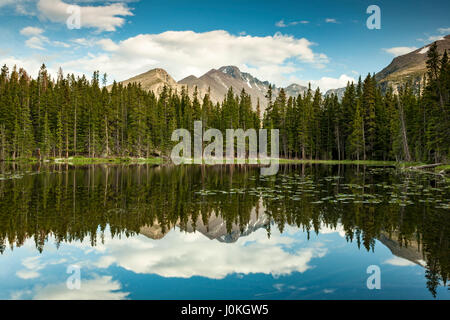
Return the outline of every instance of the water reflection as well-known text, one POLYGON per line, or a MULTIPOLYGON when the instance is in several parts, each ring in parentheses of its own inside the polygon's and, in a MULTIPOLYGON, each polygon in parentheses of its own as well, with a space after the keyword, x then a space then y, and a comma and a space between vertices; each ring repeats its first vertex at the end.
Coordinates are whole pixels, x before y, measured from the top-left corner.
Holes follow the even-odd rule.
MULTIPOLYGON (((274 277, 309 270, 313 259, 323 257, 330 249, 329 244, 299 239, 298 232, 305 233, 308 240, 314 234, 337 233, 362 251, 374 252, 378 240, 394 254, 384 263, 395 266, 419 265, 425 267, 428 290, 435 296, 439 285, 446 285, 449 272, 449 247, 450 221, 448 217, 450 191, 448 182, 434 176, 401 173, 392 168, 306 165, 296 166, 283 165, 277 177, 260 177, 258 168, 234 166, 202 167, 198 166, 154 167, 145 165, 129 166, 88 166, 80 168, 58 165, 41 167, 21 166, 8 167, 3 163, 0 178, 0 249, 19 247, 32 240, 40 253, 47 249, 46 242, 54 242, 58 250, 53 261, 55 266, 69 250, 63 245, 89 239, 89 248, 100 254, 94 261, 95 268, 104 269, 116 266, 138 274, 154 274, 164 277, 188 278, 198 276, 221 280, 232 274, 265 274, 274 277)), ((116 292, 121 286, 106 274, 89 279, 89 292, 95 292, 95 286, 117 293, 110 298, 125 298, 127 294, 116 292)), ((25 268, 16 272, 21 279, 35 279, 39 273, 38 259, 22 262, 25 268)), ((61 293, 62 288, 55 286, 40 290, 40 294, 61 293)))

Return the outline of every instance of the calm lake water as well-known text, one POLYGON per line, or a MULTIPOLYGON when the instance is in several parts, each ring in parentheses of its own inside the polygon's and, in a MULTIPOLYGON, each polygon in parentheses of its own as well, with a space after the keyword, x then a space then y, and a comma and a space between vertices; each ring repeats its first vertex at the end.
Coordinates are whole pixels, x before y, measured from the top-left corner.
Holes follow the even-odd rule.
POLYGON ((0 299, 344 299, 450 299, 448 280, 450 272, 450 182, 436 175, 401 172, 389 167, 310 165, 282 165, 277 176, 263 177, 257 167, 221 166, 183 166, 155 167, 148 165, 118 166, 15 166, 2 164, 0 174, 0 299), (367 280, 373 273, 366 273, 369 266, 379 266, 381 289, 368 290, 367 280), (82 282, 79 290, 70 286, 78 273, 82 282))

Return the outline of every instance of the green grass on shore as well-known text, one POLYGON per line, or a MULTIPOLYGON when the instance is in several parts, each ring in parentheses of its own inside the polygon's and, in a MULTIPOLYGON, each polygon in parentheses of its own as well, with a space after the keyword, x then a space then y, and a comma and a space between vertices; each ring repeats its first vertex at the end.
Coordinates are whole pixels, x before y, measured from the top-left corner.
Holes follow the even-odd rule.
POLYGON ((6 162, 15 162, 25 164, 30 164, 42 162, 43 163, 50 163, 78 165, 97 164, 159 164, 163 163, 162 158, 142 158, 120 157, 111 157, 93 158, 81 156, 73 156, 75 157, 63 158, 49 158, 41 160, 40 162, 38 158, 31 157, 29 158, 7 159, 3 160, 6 162))
MULTIPOLYGON (((145 158, 121 157, 107 157, 93 158, 82 156, 73 156, 75 157, 63 158, 50 158, 42 161, 46 163, 67 163, 73 165, 102 164, 161 164, 165 163, 164 159, 159 157, 145 158)), ((413 166, 423 165, 425 163, 417 162, 404 162, 388 161, 366 160, 320 160, 284 159, 283 158, 279 159, 279 164, 316 164, 337 165, 341 164, 348 165, 384 166, 394 166, 403 169, 413 166)), ((22 158, 14 160, 8 159, 4 160, 8 162, 31 163, 38 163, 40 159, 34 158, 22 158)), ((450 171, 450 164, 445 164, 435 168, 435 171, 450 171)), ((192 164, 194 160, 190 159, 185 159, 184 164, 192 164)), ((237 164, 237 158, 233 161, 237 164)), ((248 159, 244 162, 248 164, 248 159)), ((224 159, 222 163, 226 163, 224 159)))
POLYGON ((51 159, 50 158, 50 162, 57 163, 68 163, 72 165, 100 164, 160 164, 163 162, 161 158, 138 158, 122 157, 100 158, 96 158, 82 157, 78 156, 78 157, 61 158, 51 159))

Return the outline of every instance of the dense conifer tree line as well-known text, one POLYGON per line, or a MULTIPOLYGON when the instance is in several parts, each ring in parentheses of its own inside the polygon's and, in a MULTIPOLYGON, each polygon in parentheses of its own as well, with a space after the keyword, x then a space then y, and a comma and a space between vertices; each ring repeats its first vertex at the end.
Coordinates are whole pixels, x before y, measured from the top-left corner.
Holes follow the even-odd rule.
POLYGON ((328 159, 444 161, 450 159, 450 101, 450 66, 447 53, 439 55, 436 44, 432 44, 428 52, 426 86, 418 90, 418 94, 407 84, 395 91, 390 88, 384 95, 377 85, 374 75, 369 74, 364 80, 348 84, 341 102, 335 95, 323 96, 318 88, 315 92, 309 88, 306 93, 297 97, 288 97, 283 89, 275 99, 270 88, 267 93, 268 107, 262 115, 259 100, 256 106, 252 106, 251 98, 244 90, 236 93, 231 87, 221 103, 213 104, 208 94, 200 98, 196 88, 191 96, 184 88, 179 93, 165 86, 159 95, 143 90, 139 84, 122 85, 114 83, 109 91, 106 87, 106 73, 101 79, 98 71, 94 72, 92 79, 70 75, 64 76, 62 70, 58 71, 57 79, 52 80, 43 64, 35 80, 25 70, 3 66, 0 73, 0 160, 13 159, 35 156, 43 158, 83 155, 91 157, 112 156, 122 156, 146 157, 168 154, 172 146, 171 133, 175 128, 186 128, 193 131, 194 120, 203 121, 203 129, 216 128, 224 131, 229 128, 270 128, 280 129, 280 155, 287 158, 328 159))

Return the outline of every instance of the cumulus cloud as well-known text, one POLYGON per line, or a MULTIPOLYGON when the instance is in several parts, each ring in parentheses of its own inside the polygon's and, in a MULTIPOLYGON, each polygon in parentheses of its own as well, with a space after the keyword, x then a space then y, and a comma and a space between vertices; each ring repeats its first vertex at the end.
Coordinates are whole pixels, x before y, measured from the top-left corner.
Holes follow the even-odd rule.
POLYGON ((40 36, 35 36, 30 38, 25 41, 25 45, 30 48, 42 50, 44 50, 45 43, 49 41, 48 40, 46 37, 40 36))
MULTIPOLYGON (((130 9, 123 3, 114 3, 102 6, 75 6, 80 9, 81 19, 81 27, 95 28, 99 31, 114 31, 125 23, 125 16, 132 16, 133 14, 130 9)), ((71 14, 70 8, 74 6, 59 0, 39 0, 37 7, 42 17, 54 22, 65 23, 71 14)))
POLYGON ((418 47, 393 47, 391 48, 383 48, 383 52, 384 51, 390 54, 391 54, 396 57, 397 56, 403 55, 411 52, 418 49, 416 48, 418 47))
POLYGON ((40 256, 31 256, 33 257, 28 257, 22 260, 22 264, 25 269, 20 270, 16 272, 16 276, 22 279, 28 280, 29 279, 34 279, 39 277, 42 275, 38 271, 43 269, 49 265, 54 265, 64 263, 67 259, 52 260, 52 259, 46 261, 42 261, 40 256))
POLYGON ((450 27, 445 27, 447 28, 439 28, 438 31, 442 34, 446 34, 450 33, 450 27))
POLYGON ((35 288, 36 295, 32 298, 35 300, 119 300, 126 299, 129 293, 120 291, 122 288, 121 284, 117 281, 112 280, 112 276, 103 276, 88 280, 82 280, 80 289, 69 290, 67 287, 65 282, 57 284, 53 284, 40 288, 35 288))
POLYGON ((16 276, 22 279, 29 280, 27 279, 32 279, 40 277, 40 273, 37 271, 39 271, 45 267, 45 263, 41 261, 39 256, 35 256, 33 257, 28 257, 24 259, 23 258, 22 265, 26 268, 24 269, 16 272, 16 276))
POLYGON ((33 27, 29 26, 24 28, 19 33, 29 38, 24 42, 26 46, 33 49, 44 50, 46 45, 49 45, 57 47, 68 48, 71 46, 65 42, 59 41, 50 41, 47 37, 43 35, 44 31, 43 29, 37 27, 33 27))
POLYGON ((327 23, 338 23, 338 21, 334 18, 326 18, 325 21, 327 23))
POLYGON ((188 278, 194 276, 201 276, 216 279, 222 279, 228 275, 234 273, 242 274, 259 273, 270 274, 274 276, 286 275, 295 272, 304 272, 310 268, 309 264, 313 258, 325 256, 326 249, 321 247, 290 248, 297 240, 289 236, 290 232, 283 236, 278 232, 273 232, 271 239, 267 239, 267 233, 266 229, 260 229, 245 237, 241 237, 233 245, 216 241, 212 241, 200 233, 184 233, 176 229, 168 233, 162 241, 154 240, 141 236, 130 238, 125 242, 118 239, 108 239, 105 254, 97 263, 97 267, 106 268, 114 264, 136 273, 155 274, 165 277, 173 277, 188 278))
MULTIPOLYGON (((328 89, 345 87, 348 81, 356 81, 350 76, 343 74, 336 78, 330 77, 308 80, 293 76, 307 66, 315 68, 323 68, 329 61, 327 55, 313 51, 315 43, 303 38, 299 39, 292 36, 277 33, 272 36, 261 37, 246 35, 236 36, 222 30, 218 30, 202 33, 198 33, 191 31, 170 31, 158 34, 142 34, 117 42, 107 38, 100 39, 88 38, 71 39, 73 45, 86 46, 94 51, 96 46, 100 47, 102 51, 94 54, 89 52, 80 58, 69 61, 61 61, 50 64, 46 61, 38 61, 31 57, 25 60, 12 57, 0 59, 1 64, 24 66, 35 75, 42 62, 46 62, 49 69, 57 70, 60 65, 66 73, 89 74, 96 70, 107 73, 110 80, 121 81, 156 67, 164 68, 177 80, 190 75, 201 76, 212 68, 216 68, 226 65, 236 65, 243 71, 251 74, 261 80, 268 80, 278 86, 286 86, 292 83, 306 85, 310 82, 314 90, 318 85, 324 93, 328 89)), ((42 48, 43 40, 29 43, 29 45, 42 48)))
POLYGON ((20 67, 25 69, 29 74, 36 76, 40 67, 42 63, 41 59, 37 58, 33 58, 31 57, 26 59, 22 59, 12 56, 3 56, 5 57, 0 57, 0 65, 7 65, 10 69, 14 66, 20 67))
POLYGON ((103 49, 103 50, 111 52, 116 51, 120 48, 119 46, 110 39, 102 39, 97 42, 103 49))
POLYGON ((37 278, 41 275, 37 272, 32 270, 20 270, 16 272, 17 277, 21 278, 22 279, 26 279, 24 280, 37 278))
POLYGON ((30 27, 26 27, 21 30, 20 33, 21 34, 28 37, 32 36, 36 36, 41 35, 44 31, 43 29, 36 27, 28 26, 30 27))
POLYGON ((337 233, 342 237, 345 238, 346 234, 344 227, 342 224, 339 224, 335 227, 324 224, 326 223, 321 223, 320 230, 320 234, 324 234, 337 233))
POLYGON ((269 79, 273 82, 287 81, 283 74, 299 71, 299 63, 308 64, 315 67, 319 67, 328 63, 328 58, 325 54, 314 52, 312 48, 315 44, 304 38, 297 38, 279 33, 272 36, 261 37, 247 35, 237 36, 221 30, 199 33, 192 31, 169 31, 158 34, 141 34, 116 43, 108 38, 97 42, 106 52, 93 55, 88 55, 74 61, 64 63, 63 68, 68 69, 84 68, 81 71, 89 74, 98 69, 108 73, 111 79, 122 80, 156 67, 164 68, 177 80, 190 75, 200 76, 212 68, 217 68, 224 65, 235 65, 243 69, 251 69, 259 77, 264 80, 269 79))
POLYGON ((291 82, 297 83, 306 86, 310 83, 313 90, 319 87, 322 93, 324 93, 328 90, 331 89, 341 88, 346 86, 348 82, 357 82, 354 78, 345 74, 341 74, 338 78, 328 77, 323 77, 319 79, 315 80, 306 80, 300 79, 293 77, 291 78, 291 82))

